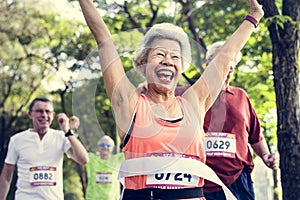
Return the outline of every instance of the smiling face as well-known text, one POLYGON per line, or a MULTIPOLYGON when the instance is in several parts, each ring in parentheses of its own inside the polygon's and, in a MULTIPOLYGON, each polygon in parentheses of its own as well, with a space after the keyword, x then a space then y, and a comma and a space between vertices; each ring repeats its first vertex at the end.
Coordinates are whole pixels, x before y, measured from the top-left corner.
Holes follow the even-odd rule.
POLYGON ((29 118, 32 120, 33 126, 33 130, 42 135, 46 134, 54 118, 55 114, 53 111, 53 106, 51 102, 49 102, 37 101, 32 107, 28 114, 29 118))
POLYGON ((100 154, 101 159, 102 159, 106 160, 110 158, 112 152, 114 147, 114 143, 112 139, 107 136, 103 136, 98 142, 98 150, 100 154))
POLYGON ((177 41, 166 39, 157 39, 152 42, 147 58, 147 62, 146 65, 142 66, 142 70, 146 76, 147 81, 150 87, 155 87, 158 89, 166 89, 170 90, 175 88, 178 82, 182 70, 181 49, 179 44, 177 41))

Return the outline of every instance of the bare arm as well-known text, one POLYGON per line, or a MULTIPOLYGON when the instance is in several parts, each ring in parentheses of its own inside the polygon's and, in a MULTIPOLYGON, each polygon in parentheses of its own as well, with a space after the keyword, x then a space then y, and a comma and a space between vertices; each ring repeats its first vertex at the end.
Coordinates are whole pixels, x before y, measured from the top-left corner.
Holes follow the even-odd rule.
POLYGON ((86 165, 84 164, 88 163, 89 159, 87 152, 85 148, 79 140, 73 135, 68 137, 69 141, 70 141, 71 147, 68 151, 68 153, 74 161, 81 165, 86 165))
MULTIPOLYGON (((76 136, 72 135, 73 136, 68 136, 68 139, 71 145, 71 147, 68 151, 68 153, 72 159, 81 165, 82 165, 86 164, 89 160, 88 154, 85 148, 82 144, 77 138, 76 136)), ((69 118, 63 113, 61 113, 57 115, 57 117, 58 123, 60 127, 60 129, 66 133, 70 129, 75 130, 79 127, 80 123, 79 117, 73 116, 69 118)))
POLYGON ((268 146, 265 140, 266 139, 261 140, 261 141, 251 145, 251 146, 256 154, 262 159, 266 166, 270 168, 275 170, 279 168, 279 158, 274 154, 276 153, 270 153, 268 146))
POLYGON ((119 132, 121 139, 124 137, 125 133, 128 128, 130 123, 130 119, 132 115, 138 98, 138 94, 135 87, 131 83, 127 77, 120 59, 112 40, 111 35, 105 23, 91 0, 80 0, 79 2, 84 16, 88 26, 90 29, 98 45, 100 62, 104 80, 104 84, 107 94, 111 101, 113 109, 115 113, 117 125, 120 131, 119 132))
POLYGON ((80 0, 79 2, 85 19, 89 28, 91 31, 98 45, 106 41, 111 38, 111 35, 105 23, 100 15, 96 9, 92 1, 90 0, 80 0))
POLYGON ((0 178, 0 200, 6 200, 7 195, 11 184, 13 173, 14 173, 15 165, 13 165, 5 163, 3 167, 2 172, 0 178))
POLYGON ((120 81, 125 75, 125 71, 124 70, 118 54, 113 43, 111 35, 109 30, 96 8, 91 0, 80 0, 79 2, 84 16, 87 24, 93 35, 95 39, 98 46, 99 51, 99 55, 101 67, 103 74, 106 91, 111 100, 112 94, 114 89, 120 81))
MULTIPOLYGON (((203 104, 205 108, 205 112, 210 107, 219 93, 225 81, 227 75, 229 71, 230 65, 233 60, 238 52, 242 49, 245 44, 255 28, 253 24, 248 21, 244 20, 242 23, 223 46, 218 53, 208 65, 205 71, 201 77, 191 88, 193 92, 199 100, 200 105, 203 104)), ((262 8, 257 2, 257 0, 248 0, 250 7, 250 15, 258 21, 262 18, 263 14, 262 8)))

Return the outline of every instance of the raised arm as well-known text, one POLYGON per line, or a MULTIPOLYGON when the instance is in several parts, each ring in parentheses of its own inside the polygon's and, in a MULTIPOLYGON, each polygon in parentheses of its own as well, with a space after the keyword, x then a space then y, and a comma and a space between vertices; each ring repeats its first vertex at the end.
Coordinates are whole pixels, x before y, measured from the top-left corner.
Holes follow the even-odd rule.
POLYGON ((80 0, 79 2, 82 9, 83 14, 88 25, 98 45, 100 62, 102 73, 103 71, 104 84, 107 94, 111 101, 113 109, 115 113, 117 125, 119 129, 119 133, 122 139, 129 126, 130 120, 126 121, 128 119, 130 119, 137 101, 138 94, 135 87, 131 84, 125 73, 124 69, 118 54, 112 40, 111 35, 105 23, 91 0, 80 0))
POLYGON ((206 69, 201 77, 191 88, 193 92, 196 96, 200 104, 204 104, 205 111, 207 111, 214 101, 218 95, 225 81, 227 75, 229 71, 231 63, 234 59, 236 55, 243 47, 252 33, 255 28, 255 21, 258 23, 263 16, 263 11, 261 5, 258 4, 257 0, 248 0, 250 7, 250 11, 249 15, 248 20, 244 20, 242 23, 223 46, 218 53, 207 66, 206 69), (251 22, 249 21, 249 17, 253 21, 251 22))
MULTIPOLYGON (((68 153, 72 159, 78 163, 78 164, 82 165, 86 164, 89 160, 88 154, 85 148, 75 135, 72 134, 68 136, 68 139, 71 145, 71 147, 68 151, 68 153)), ((63 113, 61 113, 57 115, 57 117, 58 123, 62 131, 63 130, 66 134, 70 129, 73 130, 74 130, 78 128, 80 123, 79 118, 75 116, 73 116, 69 118, 63 113)))
POLYGON ((88 26, 92 33, 95 39, 98 46, 99 52, 100 63, 104 78, 104 82, 108 96, 111 98, 114 89, 116 85, 117 85, 121 78, 125 76, 124 70, 118 54, 113 44, 112 38, 109 30, 96 8, 92 1, 93 0, 80 0, 79 2, 84 16, 88 26))
POLYGON ((96 9, 92 1, 90 0, 80 0, 79 2, 84 16, 88 26, 90 29, 97 43, 97 44, 101 44, 106 41, 110 39, 111 39, 111 35, 105 23, 100 15, 96 9))

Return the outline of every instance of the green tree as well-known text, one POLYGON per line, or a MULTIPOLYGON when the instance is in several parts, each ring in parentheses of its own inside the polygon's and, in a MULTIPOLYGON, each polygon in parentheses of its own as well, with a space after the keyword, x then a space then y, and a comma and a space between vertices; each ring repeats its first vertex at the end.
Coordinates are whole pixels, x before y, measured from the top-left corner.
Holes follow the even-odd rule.
MULTIPOLYGON (((1 1, 0 4, 0 68, 1 88, 0 103, 0 130, 0 150, 1 160, 0 169, 2 169, 3 162, 6 155, 7 145, 10 137, 14 134, 31 126, 31 122, 27 115, 29 102, 36 96, 46 96, 54 100, 55 111, 60 112, 65 111, 68 115, 72 115, 72 104, 70 98, 65 94, 71 91, 73 84, 72 79, 65 81, 65 74, 58 72, 63 67, 75 71, 73 65, 77 65, 77 61, 85 57, 89 52, 85 50, 90 48, 92 38, 85 28, 73 29, 79 27, 82 23, 70 20, 64 20, 56 14, 50 13, 42 13, 33 6, 36 4, 30 4, 20 1, 1 1), (51 95, 45 88, 43 82, 53 82, 56 74, 65 83, 63 89, 55 91, 51 95)), ((75 196, 82 196, 82 192, 80 187, 74 187, 78 190, 73 189, 65 194, 71 193, 75 196)), ((13 199, 15 187, 15 180, 14 178, 8 199, 13 199)), ((74 170, 78 168, 68 167, 72 169, 67 172, 64 178, 77 174, 74 170)), ((58 128, 55 119, 52 128, 58 128)), ((66 187, 67 189, 71 187, 67 180, 66 187)), ((70 163, 71 162, 65 162, 66 169, 70 163)))
POLYGON ((283 199, 299 199, 300 193, 299 161, 300 155, 298 150, 300 147, 300 124, 299 81, 299 65, 298 61, 299 55, 299 36, 300 32, 299 28, 300 14, 300 2, 291 0, 279 1, 266 0, 262 2, 267 20, 268 28, 272 44, 272 61, 274 77, 274 86, 276 95, 277 115, 278 120, 277 125, 278 147, 281 158, 280 164, 283 193, 283 199))
MULTIPOLYGON (((0 16, 1 21, 0 26, 0 75, 1 83, 0 87, 1 91, 0 100, 0 110, 1 114, 0 127, 0 146, 1 162, 3 160, 6 153, 6 145, 12 133, 22 130, 30 124, 26 117, 27 110, 26 107, 34 95, 38 94, 41 82, 49 72, 49 63, 45 58, 45 51, 36 45, 41 39, 43 36, 43 28, 39 26, 37 21, 32 21, 32 18, 40 18, 41 16, 33 10, 28 9, 14 2, 10 4, 6 1, 2 1, 0 4, 0 16)), ((1 163, 0 168, 2 168, 2 162, 1 163)))

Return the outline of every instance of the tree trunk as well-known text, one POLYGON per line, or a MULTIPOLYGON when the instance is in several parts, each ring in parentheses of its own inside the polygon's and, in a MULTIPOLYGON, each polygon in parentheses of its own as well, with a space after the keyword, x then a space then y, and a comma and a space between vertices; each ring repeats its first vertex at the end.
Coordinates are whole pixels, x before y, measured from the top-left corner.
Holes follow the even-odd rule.
MULTIPOLYGON (((277 127, 278 143, 278 147, 280 155, 280 160, 281 176, 283 191, 283 196, 285 200, 294 199, 300 199, 300 151, 299 153, 300 145, 300 129, 299 118, 300 114, 299 110, 298 75, 299 77, 297 62, 293 61, 292 57, 296 57, 289 54, 286 46, 281 43, 273 47, 273 61, 274 81, 276 97, 277 111, 278 122, 277 127)), ((283 43, 290 45, 290 40, 283 43)), ((294 52, 296 52, 296 47, 294 47, 294 52)))
POLYGON ((283 197, 284 200, 295 200, 300 199, 300 145, 300 118, 299 95, 299 71, 298 67, 299 35, 299 26, 300 10, 300 6, 299 1, 289 0, 283 1, 282 10, 282 16, 279 16, 278 10, 273 0, 264 0, 262 2, 265 12, 265 17, 273 17, 275 16, 281 19, 288 16, 291 17, 292 21, 288 19, 283 22, 283 27, 279 26, 279 22, 273 21, 268 27, 272 43, 272 60, 274 76, 274 84, 276 96, 277 114, 278 122, 277 126, 278 148, 280 155, 281 181, 282 181, 283 197))

